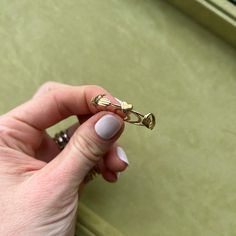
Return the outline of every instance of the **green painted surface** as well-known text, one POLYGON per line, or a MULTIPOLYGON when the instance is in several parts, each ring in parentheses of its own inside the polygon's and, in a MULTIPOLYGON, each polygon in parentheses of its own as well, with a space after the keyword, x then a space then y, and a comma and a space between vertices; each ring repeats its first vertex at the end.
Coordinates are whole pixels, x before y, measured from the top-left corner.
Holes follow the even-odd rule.
POLYGON ((121 0, 80 0, 42 1, 36 0, 6 1, 0 0, 0 63, 1 75, 0 98, 0 109, 2 113, 28 99, 43 81, 53 80, 76 85, 85 84, 98 84, 105 87, 118 97, 133 103, 137 110, 156 113, 158 120, 157 128, 152 131, 144 128, 127 125, 126 131, 120 141, 126 151, 131 163, 126 173, 122 174, 118 183, 113 185, 103 182, 100 178, 89 184, 82 197, 83 202, 90 210, 82 210, 79 214, 82 224, 79 235, 94 235, 88 227, 97 227, 97 235, 102 235, 103 221, 106 226, 103 235, 109 235, 108 226, 112 232, 120 231, 124 235, 196 236, 235 235, 236 231, 236 102, 236 51, 225 43, 194 23, 163 1, 121 0), (89 211, 93 211, 90 219, 89 211))
POLYGON ((172 4, 182 11, 187 15, 203 26, 210 30, 236 48, 236 6, 231 3, 230 1, 226 0, 171 0, 167 0, 172 4))

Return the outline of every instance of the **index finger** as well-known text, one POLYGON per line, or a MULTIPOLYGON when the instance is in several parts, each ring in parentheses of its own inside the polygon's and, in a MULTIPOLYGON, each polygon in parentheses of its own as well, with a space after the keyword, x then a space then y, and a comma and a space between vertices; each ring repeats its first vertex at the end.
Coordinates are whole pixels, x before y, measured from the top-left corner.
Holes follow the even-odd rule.
MULTIPOLYGON (((70 116, 75 115, 84 115, 93 114, 98 111, 96 107, 91 103, 91 99, 99 94, 105 94, 112 101, 118 103, 115 99, 108 91, 101 87, 93 85, 81 86, 74 86, 62 85, 59 89, 50 91, 44 96, 33 97, 32 99, 20 106, 14 109, 7 114, 6 114, 31 126, 39 130, 43 130, 49 127, 70 116)), ((108 110, 112 111, 110 107, 108 110)))

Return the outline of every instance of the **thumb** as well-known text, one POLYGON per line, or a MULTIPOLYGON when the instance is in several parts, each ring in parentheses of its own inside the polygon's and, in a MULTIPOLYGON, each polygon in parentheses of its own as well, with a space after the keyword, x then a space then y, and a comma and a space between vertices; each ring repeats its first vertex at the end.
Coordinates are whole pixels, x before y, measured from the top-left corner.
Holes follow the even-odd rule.
POLYGON ((44 171, 51 176, 50 179, 54 179, 54 183, 61 185, 62 184, 70 188, 73 187, 77 187, 81 184, 88 173, 111 147, 121 134, 124 128, 124 123, 122 119, 117 115, 113 113, 105 112, 101 112, 96 114, 89 119, 85 122, 77 129, 67 145, 63 151, 54 159, 50 162, 44 167, 44 171))

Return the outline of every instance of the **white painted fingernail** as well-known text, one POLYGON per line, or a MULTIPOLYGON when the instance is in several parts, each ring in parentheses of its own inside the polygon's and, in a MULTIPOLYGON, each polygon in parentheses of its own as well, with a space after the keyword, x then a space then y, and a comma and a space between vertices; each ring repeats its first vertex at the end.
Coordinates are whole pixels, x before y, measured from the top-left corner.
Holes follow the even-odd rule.
POLYGON ((121 173, 119 172, 115 173, 117 174, 117 179, 119 179, 121 173))
POLYGON ((117 102, 118 101, 120 105, 122 102, 122 101, 117 98, 115 98, 117 102))
POLYGON ((117 147, 117 154, 120 160, 121 160, 127 164, 128 166, 129 164, 129 162, 124 150, 120 147, 117 147))
POLYGON ((111 115, 106 115, 99 119, 95 125, 95 130, 98 135, 99 136, 103 139, 107 140, 111 138, 115 135, 117 134, 120 129, 122 124, 121 123, 115 116, 111 115))

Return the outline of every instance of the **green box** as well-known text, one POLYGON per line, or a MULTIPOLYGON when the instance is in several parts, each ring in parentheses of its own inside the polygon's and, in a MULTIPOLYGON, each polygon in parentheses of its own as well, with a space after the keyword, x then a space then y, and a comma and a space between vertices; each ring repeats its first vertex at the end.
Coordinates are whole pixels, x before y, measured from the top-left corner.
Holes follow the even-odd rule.
POLYGON ((185 0, 168 0, 169 2, 177 7, 185 13, 218 35, 231 44, 235 47, 236 45, 236 0, 189 0, 191 1, 185 0))

